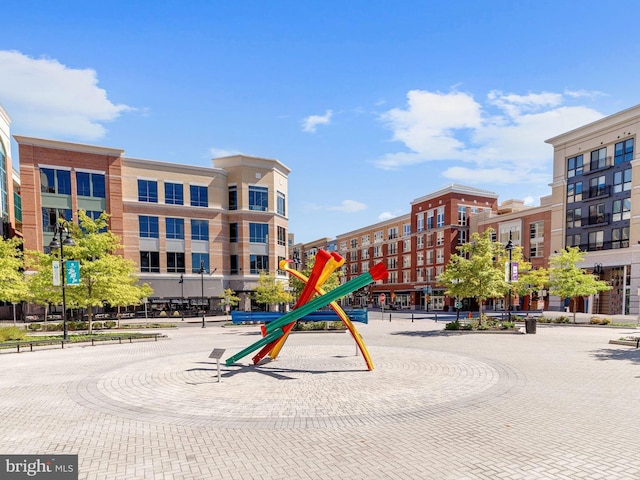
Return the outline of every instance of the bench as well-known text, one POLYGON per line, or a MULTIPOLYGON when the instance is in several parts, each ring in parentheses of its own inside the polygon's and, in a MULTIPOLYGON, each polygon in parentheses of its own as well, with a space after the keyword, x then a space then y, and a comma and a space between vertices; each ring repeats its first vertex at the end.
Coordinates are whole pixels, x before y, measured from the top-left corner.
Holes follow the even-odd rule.
POLYGON ((5 349, 1 347, 16 348, 17 353, 21 353, 21 348, 28 346, 30 351, 33 351, 34 346, 59 345, 64 348, 65 344, 76 343, 90 343, 94 347, 96 342, 109 341, 117 341, 121 345, 123 340, 127 340, 128 338, 130 344, 135 340, 141 340, 152 339, 157 342, 159 337, 164 337, 164 334, 160 333, 154 333, 152 334, 145 334, 144 336, 134 335, 113 335, 94 337, 89 339, 77 342, 72 342, 71 340, 57 339, 49 339, 37 340, 33 339, 20 341, 4 342, 0 345, 0 351, 5 349))

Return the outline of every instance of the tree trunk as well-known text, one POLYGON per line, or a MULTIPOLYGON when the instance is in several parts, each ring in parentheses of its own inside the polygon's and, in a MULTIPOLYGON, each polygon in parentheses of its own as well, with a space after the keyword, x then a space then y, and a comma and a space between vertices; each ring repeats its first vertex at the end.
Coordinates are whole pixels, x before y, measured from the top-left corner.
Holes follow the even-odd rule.
POLYGON ((575 297, 571 299, 571 303, 573 307, 573 323, 576 324, 576 301, 575 297))

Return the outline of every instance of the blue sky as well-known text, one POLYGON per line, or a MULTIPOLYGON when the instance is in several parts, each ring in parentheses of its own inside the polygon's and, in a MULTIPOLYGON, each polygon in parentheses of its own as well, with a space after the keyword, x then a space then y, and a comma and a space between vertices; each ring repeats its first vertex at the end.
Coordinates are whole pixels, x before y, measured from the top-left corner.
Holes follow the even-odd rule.
POLYGON ((0 42, 0 102, 13 120, 11 133, 125 149, 126 156, 210 167, 212 157, 240 153, 277 159, 291 168, 289 195, 290 228, 299 243, 332 236, 410 212, 410 201, 455 182, 494 191, 504 200, 518 198, 533 204, 550 192, 552 149, 543 140, 640 103, 640 35, 636 24, 640 8, 637 0, 585 1, 359 1, 117 1, 108 2, 4 0, 0 42))

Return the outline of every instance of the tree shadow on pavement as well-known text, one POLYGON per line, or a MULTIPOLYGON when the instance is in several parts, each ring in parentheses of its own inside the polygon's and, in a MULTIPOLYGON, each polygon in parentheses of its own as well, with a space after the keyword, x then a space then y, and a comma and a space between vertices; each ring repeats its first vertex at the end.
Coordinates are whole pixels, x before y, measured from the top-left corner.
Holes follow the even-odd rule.
POLYGON ((431 330, 427 331, 403 331, 393 332, 389 335, 398 335, 416 337, 428 337, 449 336, 448 333, 449 332, 437 330, 431 330))
POLYGON ((602 349, 591 354, 597 359, 605 361, 606 360, 619 360, 628 361, 636 364, 640 364, 640 349, 634 349, 602 349))

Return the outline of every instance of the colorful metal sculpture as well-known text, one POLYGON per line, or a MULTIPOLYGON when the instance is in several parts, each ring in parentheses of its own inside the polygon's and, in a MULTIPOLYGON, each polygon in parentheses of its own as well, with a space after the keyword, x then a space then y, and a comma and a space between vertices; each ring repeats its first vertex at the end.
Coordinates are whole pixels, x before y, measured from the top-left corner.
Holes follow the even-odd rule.
POLYGON ((344 264, 344 259, 336 253, 331 254, 321 249, 316 256, 316 262, 309 278, 288 266, 288 261, 281 262, 280 267, 305 282, 305 286, 298 300, 291 311, 280 318, 262 326, 263 338, 224 361, 228 366, 256 350, 261 349, 253 358, 254 365, 268 354, 275 359, 287 339, 289 333, 297 320, 329 304, 344 323, 356 342, 358 347, 361 352, 369 370, 373 369, 372 361, 361 337, 346 314, 336 302, 340 298, 359 289, 372 282, 384 279, 388 276, 387 268, 380 263, 373 266, 369 272, 361 275, 329 292, 325 292, 321 287, 330 275, 338 268, 344 264), (315 293, 320 294, 317 298, 311 299, 315 293))

